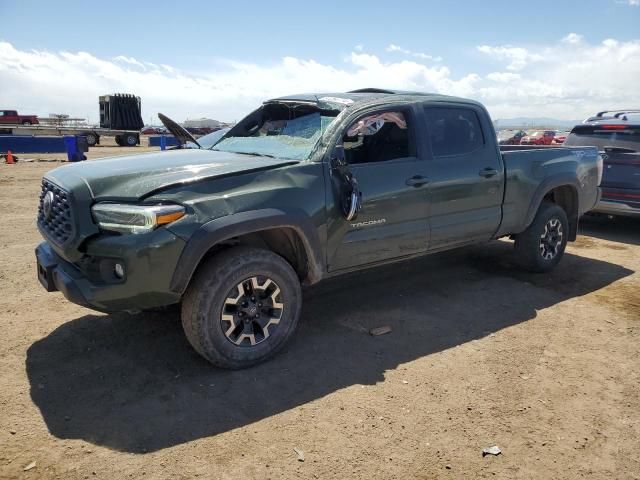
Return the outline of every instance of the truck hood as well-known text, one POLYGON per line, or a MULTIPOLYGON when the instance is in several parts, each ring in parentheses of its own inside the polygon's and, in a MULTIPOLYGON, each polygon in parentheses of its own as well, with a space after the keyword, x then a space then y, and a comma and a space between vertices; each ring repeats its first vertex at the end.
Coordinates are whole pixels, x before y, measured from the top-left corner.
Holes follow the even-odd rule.
POLYGON ((56 169, 46 174, 46 178, 66 190, 72 190, 86 184, 93 199, 108 200, 138 200, 152 193, 171 186, 195 182, 201 180, 271 169, 298 163, 294 160, 272 158, 209 150, 195 150, 191 149, 161 152, 142 155, 114 157, 71 164, 56 169))
POLYGON ((158 113, 158 117, 161 121, 167 130, 176 138, 180 145, 185 145, 188 141, 200 147, 200 145, 196 139, 183 127, 173 120, 161 113, 158 113))

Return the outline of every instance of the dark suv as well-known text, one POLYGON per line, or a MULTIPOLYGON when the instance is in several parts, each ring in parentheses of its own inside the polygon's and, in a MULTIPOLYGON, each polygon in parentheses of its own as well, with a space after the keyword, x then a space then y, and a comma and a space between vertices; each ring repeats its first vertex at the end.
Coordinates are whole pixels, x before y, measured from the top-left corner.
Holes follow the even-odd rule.
POLYGON ((599 150, 604 161, 604 173, 601 185, 602 191, 602 198, 593 211, 605 214, 640 217, 640 110, 622 110, 618 111, 603 111, 587 119, 583 124, 575 126, 565 141, 565 146, 596 146, 599 150))

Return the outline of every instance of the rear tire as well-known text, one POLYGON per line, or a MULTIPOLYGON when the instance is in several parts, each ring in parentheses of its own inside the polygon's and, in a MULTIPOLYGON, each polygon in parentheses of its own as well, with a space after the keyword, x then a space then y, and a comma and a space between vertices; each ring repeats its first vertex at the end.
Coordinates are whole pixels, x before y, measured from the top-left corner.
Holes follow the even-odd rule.
POLYGON ((566 212, 559 205, 545 201, 541 205, 531 225, 523 232, 515 236, 515 250, 517 259, 523 268, 533 272, 546 272, 552 269, 558 264, 564 253, 569 233, 569 226, 566 212))
POLYGON ((130 147, 137 146, 139 142, 137 136, 133 134, 127 134, 122 137, 122 142, 124 146, 128 146, 130 147))
POLYGON ((300 282, 293 268, 281 257, 271 251, 246 247, 236 247, 223 251, 207 261, 198 269, 183 298, 182 307, 182 323, 186 337, 195 350, 214 365, 231 369, 247 368, 271 357, 281 349, 296 329, 300 314, 302 299, 300 282))
POLYGON ((92 133, 87 133, 85 134, 87 141, 87 145, 90 147, 95 146, 98 142, 98 138, 96 134, 92 133))

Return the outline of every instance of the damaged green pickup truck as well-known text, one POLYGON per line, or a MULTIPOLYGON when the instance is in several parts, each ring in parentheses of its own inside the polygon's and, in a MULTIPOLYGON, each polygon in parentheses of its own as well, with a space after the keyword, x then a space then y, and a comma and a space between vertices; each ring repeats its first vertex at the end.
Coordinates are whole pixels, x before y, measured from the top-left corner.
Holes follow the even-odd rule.
MULTIPOLYGON (((579 217, 597 203, 603 163, 595 148, 499 147, 488 112, 477 102, 441 95, 367 89, 345 93, 292 95, 267 101, 237 124, 210 148, 192 148, 73 164, 53 170, 43 178, 37 224, 46 241, 36 247, 38 278, 48 291, 60 291, 71 301, 103 312, 141 310, 181 303, 182 321, 187 338, 196 350, 214 365, 240 369, 265 360, 281 348, 294 332, 301 312, 301 287, 341 273, 507 236, 514 238, 517 257, 525 268, 541 273, 554 267, 562 257, 567 241, 575 240, 579 217)), ((174 132, 184 142, 198 143, 175 125, 174 132)))

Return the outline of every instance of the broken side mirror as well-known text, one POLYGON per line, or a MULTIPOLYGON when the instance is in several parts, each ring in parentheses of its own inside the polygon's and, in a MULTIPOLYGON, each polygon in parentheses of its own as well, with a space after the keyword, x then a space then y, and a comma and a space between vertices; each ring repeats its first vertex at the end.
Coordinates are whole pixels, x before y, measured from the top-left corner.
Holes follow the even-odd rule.
POLYGON ((335 146, 331 157, 331 166, 332 170, 339 170, 344 171, 345 167, 347 166, 344 148, 342 144, 340 144, 335 146))
POLYGON ((357 181, 354 176, 350 174, 349 182, 349 186, 344 192, 341 203, 343 216, 349 221, 356 219, 357 215, 361 208, 361 204, 362 194, 359 190, 357 181))
POLYGON ((335 180, 333 183, 338 197, 342 214, 346 220, 350 221, 355 219, 361 207, 361 201, 362 195, 358 188, 358 184, 356 179, 350 170, 346 159, 343 145, 336 145, 331 156, 331 170, 332 176, 335 180))

